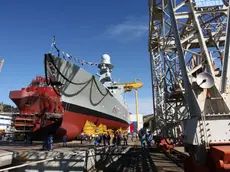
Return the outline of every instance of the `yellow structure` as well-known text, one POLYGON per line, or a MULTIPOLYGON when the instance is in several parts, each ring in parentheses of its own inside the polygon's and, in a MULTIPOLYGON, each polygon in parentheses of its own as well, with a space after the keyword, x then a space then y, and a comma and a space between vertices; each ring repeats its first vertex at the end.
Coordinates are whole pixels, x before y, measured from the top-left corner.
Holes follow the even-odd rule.
POLYGON ((114 133, 115 132, 111 129, 107 129, 107 131, 110 135, 114 133))
POLYGON ((83 129, 84 133, 88 135, 93 134, 94 134, 96 129, 96 125, 93 123, 87 120, 85 124, 83 129))
POLYGON ((136 83, 137 79, 135 79, 135 82, 126 83, 122 83, 116 84, 114 85, 122 85, 124 87, 125 91, 125 92, 129 92, 133 90, 131 89, 135 89, 136 90, 142 87, 143 85, 143 83, 141 82, 137 82, 136 83))
MULTIPOLYGON (((104 134, 108 132, 111 134, 113 133, 113 130, 109 129, 107 129, 107 126, 102 124, 101 123, 98 127, 93 123, 89 121, 86 121, 86 123, 83 129, 84 133, 87 134, 104 134), (96 131, 97 129, 97 133, 96 131)), ((137 127, 137 131, 139 131, 138 124, 138 94, 137 90, 143 86, 143 83, 141 82, 136 82, 140 79, 135 79, 135 82, 125 83, 114 84, 114 86, 119 85, 124 87, 125 92, 129 92, 133 90, 131 89, 135 89, 136 109, 137 127)), ((122 132, 120 133, 125 134, 129 131, 125 130, 119 129, 115 132, 122 132)))
MULTIPOLYGON (((93 123, 87 120, 83 128, 83 130, 84 134, 89 135, 94 134, 98 135, 96 134, 105 134, 110 133, 108 134, 112 135, 114 134, 114 130, 110 129, 107 129, 107 126, 103 124, 101 124, 98 126, 97 126, 93 123)), ((122 134, 127 134, 128 132, 128 130, 122 130, 121 128, 115 131, 116 132, 120 132, 122 134)))
POLYGON ((127 134, 128 132, 128 130, 124 130, 121 128, 115 131, 118 132, 122 134, 127 134))
POLYGON ((133 89, 135 89, 135 94, 136 110, 136 115, 137 127, 137 131, 139 131, 138 120, 138 113, 139 115, 138 108, 138 89, 142 87, 143 85, 143 83, 141 82, 136 82, 140 79, 135 79, 135 82, 128 83, 124 83, 116 84, 114 85, 120 85, 124 86, 125 92, 129 92, 133 89))
POLYGON ((103 134, 107 133, 107 126, 102 124, 101 124, 97 127, 98 133, 99 134, 103 134))

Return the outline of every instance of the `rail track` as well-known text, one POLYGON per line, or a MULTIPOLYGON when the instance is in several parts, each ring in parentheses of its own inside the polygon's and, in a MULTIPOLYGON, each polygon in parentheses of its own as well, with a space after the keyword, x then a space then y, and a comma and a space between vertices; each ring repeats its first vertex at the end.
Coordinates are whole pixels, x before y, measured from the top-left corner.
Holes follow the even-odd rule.
POLYGON ((188 156, 174 149, 170 152, 172 153, 161 152, 156 148, 147 148, 143 150, 138 144, 136 144, 124 155, 119 159, 104 170, 106 172, 116 171, 119 172, 142 172, 142 171, 146 172, 150 171, 151 172, 183 172, 184 170, 184 161, 188 156))
POLYGON ((165 152, 163 153, 176 164, 177 164, 177 166, 183 169, 184 169, 184 162, 189 156, 177 150, 173 149, 169 152, 171 153, 165 152))

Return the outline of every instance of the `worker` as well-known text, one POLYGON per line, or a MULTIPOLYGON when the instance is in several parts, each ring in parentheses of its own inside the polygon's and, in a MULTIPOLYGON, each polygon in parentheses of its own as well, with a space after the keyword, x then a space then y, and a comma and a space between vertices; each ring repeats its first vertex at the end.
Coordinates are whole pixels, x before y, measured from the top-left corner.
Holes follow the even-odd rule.
POLYGON ((128 145, 127 142, 127 136, 125 134, 123 135, 124 145, 128 145))
POLYGON ((111 138, 109 133, 108 132, 107 139, 108 146, 110 146, 110 142, 111 138))
POLYGON ((28 135, 26 133, 24 136, 24 143, 26 143, 27 145, 28 141, 28 135))
POLYGON ((30 143, 32 146, 33 143, 33 139, 31 135, 30 137, 30 143))
POLYGON ((141 144, 142 148, 145 148, 146 134, 142 135, 140 141, 141 139, 141 144))
POLYGON ((153 140, 152 136, 151 131, 148 131, 148 134, 146 135, 146 139, 148 147, 151 147, 151 144, 153 140))
POLYGON ((44 136, 43 141, 43 150, 48 149, 48 140, 46 136, 44 136))
POLYGON ((104 146, 106 146, 107 135, 105 134, 102 135, 103 141, 104 146))
POLYGON ((99 134, 99 146, 102 142, 103 138, 103 134, 99 134))
POLYGON ((136 134, 136 140, 137 142, 138 138, 140 138, 138 133, 134 133, 136 134))
POLYGON ((83 130, 80 137, 81 141, 81 145, 82 144, 84 137, 84 133, 83 130))
POLYGON ((120 146, 121 144, 121 139, 122 137, 120 132, 118 132, 116 140, 117 142, 117 146, 120 146))
POLYGON ((113 145, 115 145, 117 141, 117 133, 114 133, 113 140, 112 141, 113 145))
POLYGON ((67 138, 66 133, 63 137, 63 147, 67 147, 67 138))
POLYGON ((53 139, 51 133, 48 137, 48 142, 47 140, 48 144, 48 151, 52 150, 53 148, 53 139))
POLYGON ((146 136, 146 129, 144 126, 143 128, 139 130, 139 139, 141 143, 141 147, 144 148, 145 148, 146 136))
POLYGON ((99 145, 99 136, 97 134, 94 138, 94 145, 97 146, 99 145))

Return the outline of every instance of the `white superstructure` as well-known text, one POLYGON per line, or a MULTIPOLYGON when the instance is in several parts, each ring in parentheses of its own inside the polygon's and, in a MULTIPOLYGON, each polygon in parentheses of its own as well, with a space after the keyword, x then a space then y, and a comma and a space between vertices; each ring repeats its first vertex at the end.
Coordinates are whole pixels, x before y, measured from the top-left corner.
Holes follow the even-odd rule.
POLYGON ((14 128, 14 122, 13 124, 14 118, 15 114, 16 115, 15 113, 7 112, 0 112, 0 131, 9 132, 14 128))
POLYGON ((103 85, 109 89, 109 90, 113 95, 123 106, 127 106, 124 99, 124 86, 114 85, 114 81, 113 83, 111 73, 114 66, 111 64, 110 57, 108 54, 104 54, 103 56, 102 54, 101 62, 98 66, 98 67, 100 70, 100 74, 98 74, 99 78, 99 80, 103 85))

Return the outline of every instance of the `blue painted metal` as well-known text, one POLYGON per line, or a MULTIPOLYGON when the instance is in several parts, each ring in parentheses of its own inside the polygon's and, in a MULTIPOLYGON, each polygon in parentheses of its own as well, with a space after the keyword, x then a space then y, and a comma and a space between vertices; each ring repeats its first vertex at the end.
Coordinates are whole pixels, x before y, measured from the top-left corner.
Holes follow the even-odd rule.
POLYGON ((134 126, 134 132, 138 133, 137 132, 137 122, 133 122, 134 126))
POLYGON ((6 124, 0 123, 0 126, 10 126, 12 124, 6 124))

